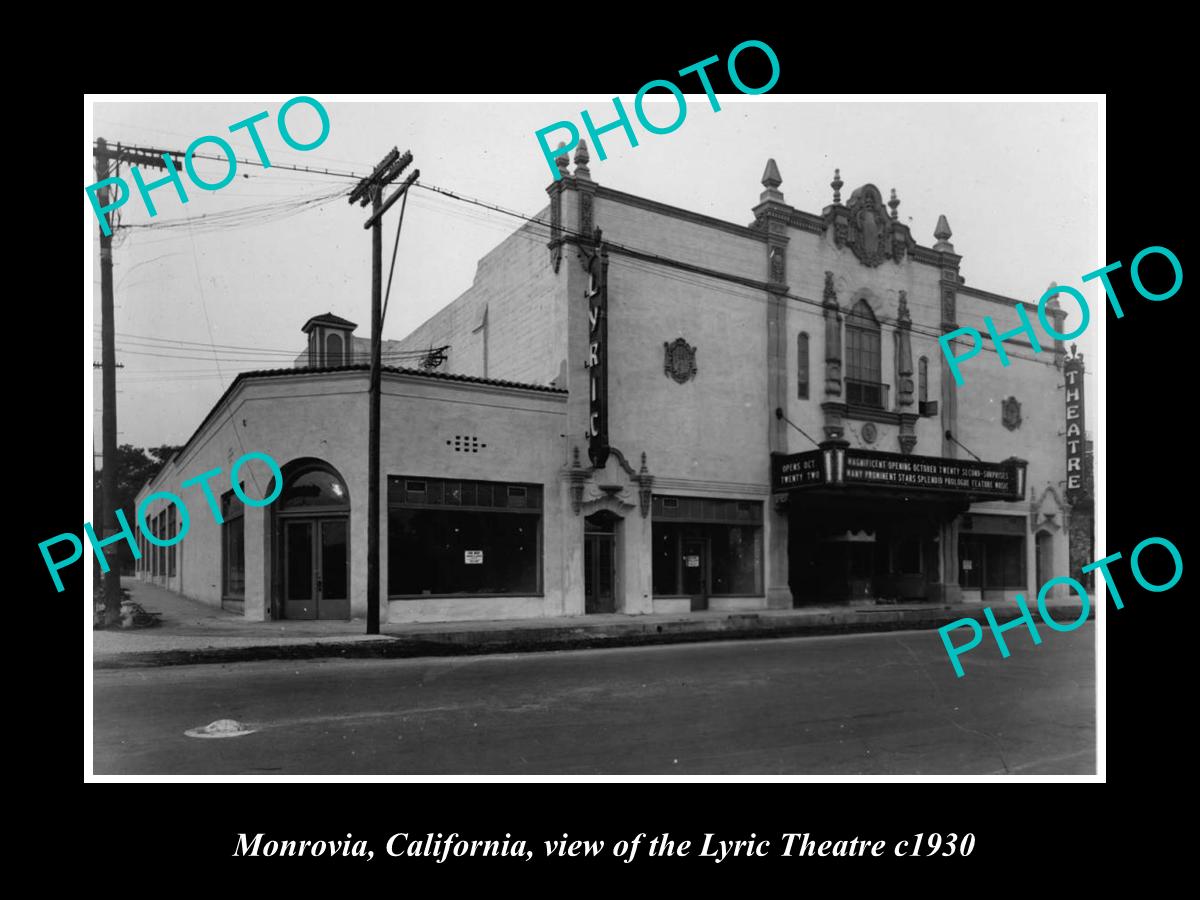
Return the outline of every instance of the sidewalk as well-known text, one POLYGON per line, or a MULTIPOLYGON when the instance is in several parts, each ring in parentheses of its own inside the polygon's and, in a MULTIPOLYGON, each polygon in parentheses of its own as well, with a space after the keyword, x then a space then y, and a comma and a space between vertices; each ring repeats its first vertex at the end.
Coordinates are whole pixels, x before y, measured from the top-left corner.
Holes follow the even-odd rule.
MULTIPOLYGON (((135 602, 162 616, 159 628, 93 630, 93 666, 98 669, 240 662, 254 660, 328 658, 395 658, 561 650, 704 641, 938 628, 961 617, 973 617, 986 629, 981 604, 949 608, 927 604, 903 604, 872 606, 827 606, 735 613, 708 611, 677 615, 594 615, 548 619, 499 620, 412 624, 381 624, 381 635, 365 635, 365 621, 248 621, 241 616, 202 604, 131 577, 121 580, 135 602)), ((1050 610, 1058 622, 1069 623, 1079 617, 1079 603, 1050 604, 1050 610)), ((1019 611, 1013 605, 992 610, 1000 622, 1011 621, 1019 611)))

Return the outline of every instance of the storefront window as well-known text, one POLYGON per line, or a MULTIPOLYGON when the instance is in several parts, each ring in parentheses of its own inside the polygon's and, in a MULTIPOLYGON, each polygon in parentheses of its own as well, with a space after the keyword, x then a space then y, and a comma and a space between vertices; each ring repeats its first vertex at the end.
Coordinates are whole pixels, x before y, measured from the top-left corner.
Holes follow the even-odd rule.
POLYGON ((541 532, 542 486, 424 478, 390 477, 389 484, 388 541, 388 596, 403 598, 456 595, 533 595, 541 593, 541 532))
POLYGON ((960 539, 959 550, 961 585, 967 588, 1000 589, 1022 589, 1026 587, 1025 568, 1025 540, 1023 536, 995 534, 964 534, 960 539))
POLYGON ((655 596, 757 596, 762 594, 762 506, 761 502, 654 496, 653 500, 652 551, 652 587, 655 596))
POLYGON ((244 600, 245 572, 244 535, 244 507, 232 490, 222 496, 222 537, 223 597, 229 599, 244 600))

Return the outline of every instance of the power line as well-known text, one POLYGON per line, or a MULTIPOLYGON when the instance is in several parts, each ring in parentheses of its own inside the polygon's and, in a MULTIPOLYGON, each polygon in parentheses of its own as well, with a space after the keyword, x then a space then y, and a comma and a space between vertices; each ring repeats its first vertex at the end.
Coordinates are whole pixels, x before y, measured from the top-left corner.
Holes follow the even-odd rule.
POLYGON ((177 351, 182 353, 209 350, 225 358, 232 354, 246 353, 248 351, 259 354, 254 358, 285 360, 293 359, 300 355, 301 350, 287 351, 256 350, 252 348, 231 349, 213 346, 180 347, 144 342, 131 341, 127 339, 121 339, 118 348, 124 352, 149 351, 177 351))
MULTIPOLYGON (((206 230, 256 224, 293 214, 313 204, 321 204, 342 195, 340 190, 335 193, 301 201, 289 200, 204 216, 166 222, 119 226, 123 228, 156 228, 160 230, 198 223, 206 230)), ((586 241, 589 236, 562 225, 556 227, 550 222, 417 180, 415 186, 460 202, 519 219, 527 223, 547 229, 547 236, 558 234, 586 241)), ((742 283, 754 280, 712 270, 694 271, 702 267, 633 246, 609 241, 608 246, 629 255, 640 256, 642 262, 683 270, 704 278, 742 283)), ((275 164, 268 166, 251 159, 235 158, 237 162, 262 168, 275 168, 307 174, 359 179, 364 176, 350 172, 275 164)), ((943 333, 913 323, 911 333, 936 340, 942 337, 943 333)), ((823 302, 784 291, 783 297, 824 310, 823 302)), ((674 281, 713 290, 712 284, 675 275, 674 281)), ((730 295, 758 301, 765 300, 756 294, 759 289, 751 288, 755 293, 725 290, 730 295)), ((637 264, 638 259, 628 259, 629 266, 641 271, 666 277, 672 277, 637 264)), ((1012 357, 1047 365, 1054 365, 1037 358, 1009 352, 1012 357)), ((227 162, 227 157, 193 154, 193 158, 227 162)), ((143 148, 127 147, 130 152, 149 152, 143 148)), ((184 155, 173 151, 160 151, 169 155, 184 155)))
MULTIPOLYGON (((132 129, 181 137, 190 139, 193 135, 184 132, 119 121, 102 116, 95 117, 95 121, 105 122, 115 127, 132 129)), ((307 158, 314 158, 352 165, 359 165, 356 162, 340 158, 336 158, 301 150, 307 158)), ((289 152, 276 147, 271 153, 289 152)), ((272 163, 271 168, 276 168, 279 164, 272 163)), ((194 154, 200 159, 199 154, 194 154)))
MULTIPOLYGON (((281 368, 292 368, 292 365, 282 365, 302 355, 305 351, 300 349, 286 357, 241 357, 219 356, 197 356, 182 354, 152 352, 147 350, 137 350, 119 346, 115 350, 128 355, 185 360, 210 361, 218 364, 235 362, 265 364, 273 364, 281 368)), ((416 350, 388 351, 381 353, 384 358, 400 360, 420 358, 429 355, 430 349, 416 350)))
POLYGON ((223 230, 244 225, 256 225, 286 217, 316 206, 322 205, 342 196, 343 190, 324 191, 314 196, 280 198, 272 202, 252 205, 230 210, 222 210, 196 216, 120 225, 121 229, 146 229, 161 231, 177 228, 187 228, 195 234, 215 230, 223 230))
POLYGON ((300 352, 278 348, 216 344, 178 339, 170 339, 153 336, 119 332, 115 332, 116 336, 123 339, 127 343, 136 343, 142 341, 148 341, 156 343, 179 344, 201 347, 205 348, 214 347, 233 350, 245 350, 269 353, 278 353, 296 355, 300 352))
MULTIPOLYGON (((351 179, 361 179, 363 175, 350 172, 344 172, 332 171, 326 168, 318 169, 306 166, 294 166, 284 163, 273 163, 265 165, 259 161, 244 158, 234 157, 235 163, 255 166, 265 169, 279 169, 317 175, 333 176, 351 179)), ((135 145, 120 145, 123 150, 135 153, 146 153, 153 155, 161 153, 174 157, 185 157, 186 153, 179 151, 163 150, 139 147, 135 145)), ((193 153, 191 158, 229 163, 229 157, 212 155, 193 153)))

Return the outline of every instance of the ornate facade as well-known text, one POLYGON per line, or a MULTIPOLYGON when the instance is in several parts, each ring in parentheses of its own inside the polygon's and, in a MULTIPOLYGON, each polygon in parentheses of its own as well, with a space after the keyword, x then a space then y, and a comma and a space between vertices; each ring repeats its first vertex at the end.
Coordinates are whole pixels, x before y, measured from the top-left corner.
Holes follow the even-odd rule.
MULTIPOLYGON (((571 161, 562 154, 546 208, 479 261, 474 286, 397 344, 399 350, 442 348, 437 373, 394 372, 385 378, 383 434, 388 517, 383 526, 386 621, 760 609, 831 603, 998 602, 1067 572, 1070 507, 1065 499, 1061 343, 1040 353, 1018 339, 1006 344, 1012 364, 1003 368, 989 346, 963 387, 956 387, 937 344, 940 334, 992 317, 1000 328, 1013 328, 1019 303, 1036 319, 1035 302, 1005 297, 965 284, 946 215, 940 216, 925 247, 898 218, 899 196, 864 182, 843 203, 840 170, 833 175, 831 203, 815 213, 788 204, 779 165, 768 160, 750 222, 733 223, 616 190, 593 181, 582 142, 571 161)), ((365 375, 354 365, 337 372, 311 367, 241 378, 218 408, 250 409, 245 428, 263 422, 252 442, 287 465, 293 474, 321 470, 320 459, 342 476, 349 494, 347 584, 351 614, 362 614, 364 433, 357 439, 352 411, 365 403, 365 375), (304 425, 289 432, 278 420, 287 411, 304 425)), ((289 527, 303 558, 307 530, 286 522, 320 518, 300 505, 273 513, 246 512, 245 614, 264 617, 287 615, 289 527)), ((196 458, 228 419, 216 410, 183 454, 186 472, 208 463, 196 458)), ((198 537, 195 551, 214 568, 221 553, 198 537)))

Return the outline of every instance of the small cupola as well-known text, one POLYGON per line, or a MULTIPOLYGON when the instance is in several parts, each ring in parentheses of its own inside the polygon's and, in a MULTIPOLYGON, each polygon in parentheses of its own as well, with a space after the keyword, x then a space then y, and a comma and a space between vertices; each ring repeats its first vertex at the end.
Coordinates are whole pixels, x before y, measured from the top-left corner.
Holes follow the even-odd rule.
POLYGON ((308 335, 308 367, 326 367, 348 365, 352 363, 352 334, 357 324, 328 312, 309 319, 301 329, 308 335))

